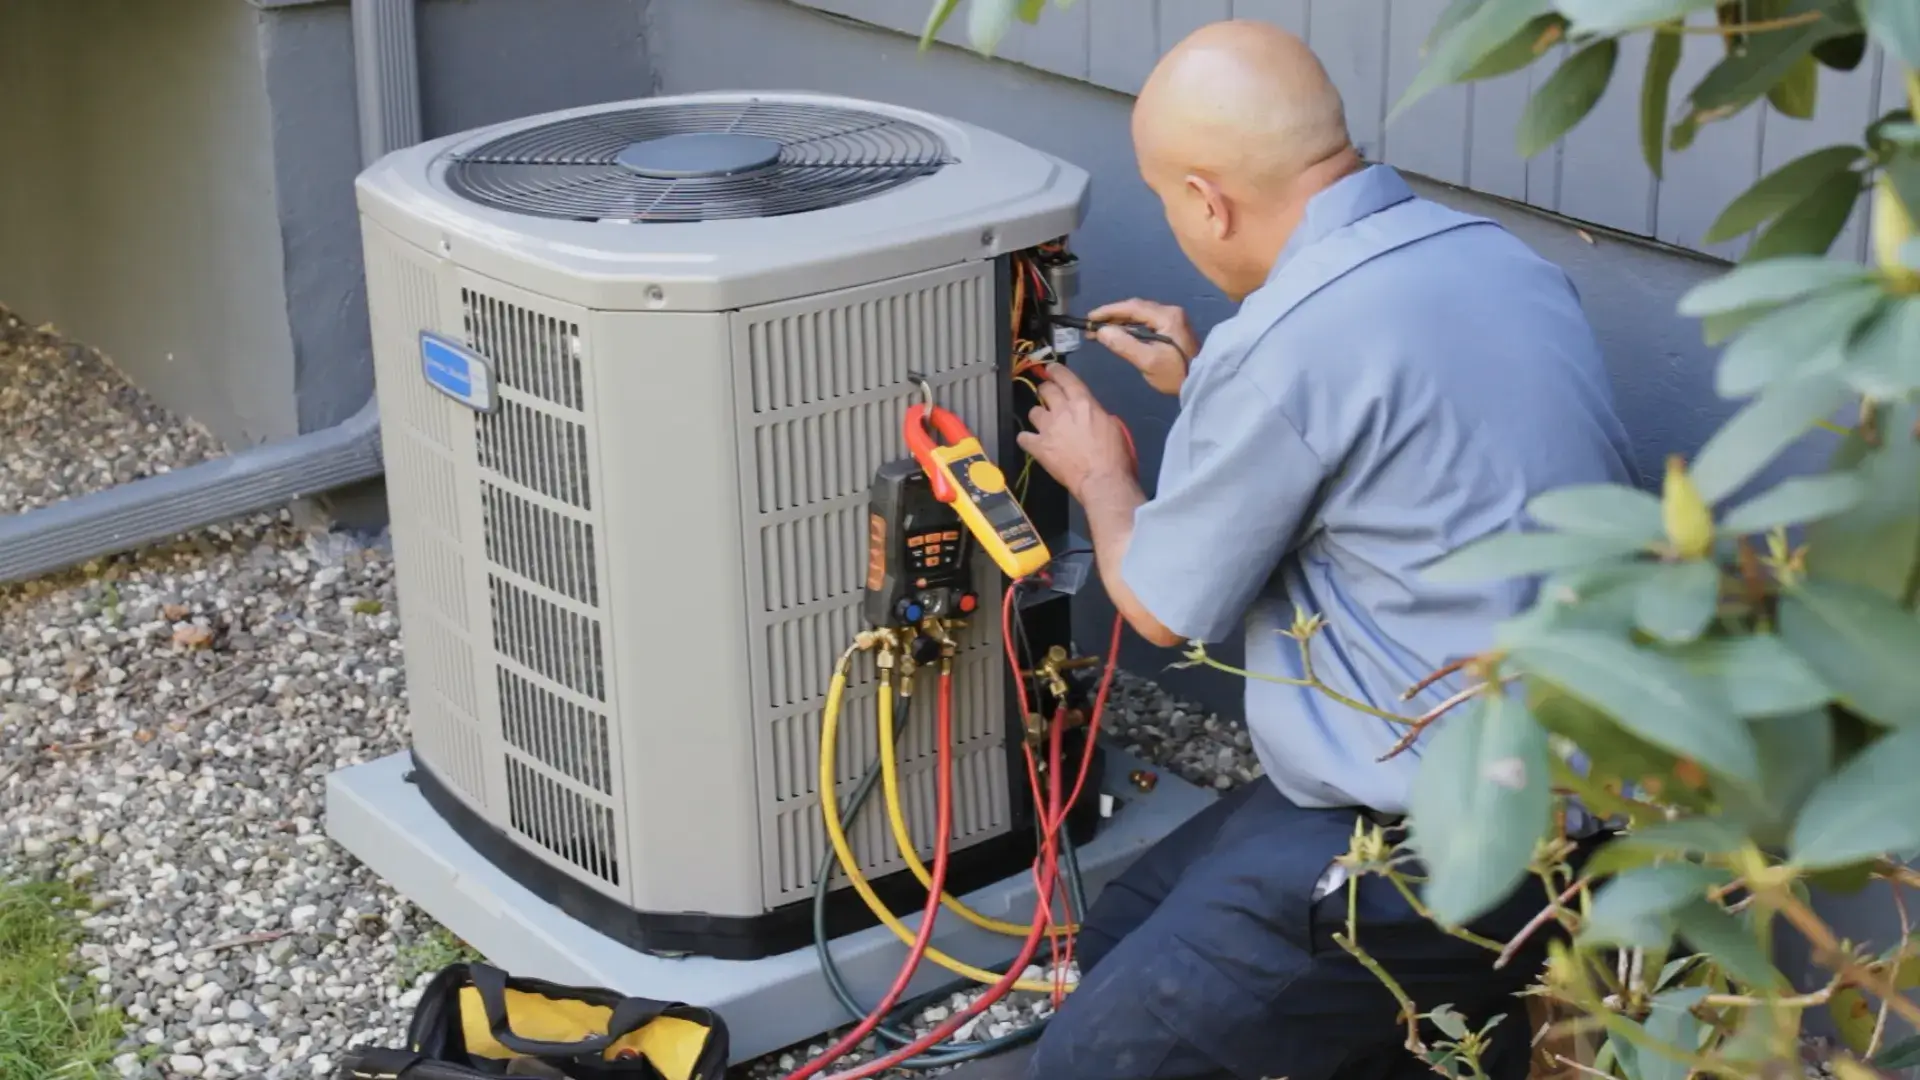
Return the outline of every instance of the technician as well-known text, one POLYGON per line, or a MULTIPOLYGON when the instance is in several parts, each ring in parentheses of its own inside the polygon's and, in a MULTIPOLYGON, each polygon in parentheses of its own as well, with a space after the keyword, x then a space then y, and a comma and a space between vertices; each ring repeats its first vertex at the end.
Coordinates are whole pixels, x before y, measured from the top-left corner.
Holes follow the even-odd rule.
MULTIPOLYGON (((1162 646, 1223 640, 1244 619, 1248 667, 1274 676, 1301 677, 1296 642, 1282 636, 1298 606, 1327 620, 1311 653, 1316 676, 1376 708, 1422 712, 1459 684, 1401 703, 1400 692, 1445 662, 1487 648, 1494 623, 1526 606, 1531 585, 1435 586, 1419 570, 1464 542, 1518 525, 1529 497, 1566 484, 1632 480, 1627 447, 1594 338, 1567 276, 1499 226, 1418 197, 1392 168, 1364 163, 1349 138, 1340 96, 1306 44, 1269 24, 1233 20, 1202 27, 1162 58, 1139 95, 1131 123, 1139 167, 1187 258, 1240 306, 1199 348, 1180 308, 1133 299, 1092 312, 1093 317, 1143 322, 1181 345, 1143 344, 1109 327, 1098 339, 1180 403, 1151 499, 1134 478, 1122 429, 1075 376, 1057 368, 1020 444, 1083 505, 1106 592, 1140 635, 1162 646)), ((1420 749, 1380 762, 1405 729, 1307 690, 1249 679, 1244 707, 1266 779, 1244 786, 1170 836, 1098 896, 1078 948, 1084 980, 1036 1044, 1027 1073, 1036 1080, 1220 1077, 1305 1079, 1431 1076, 1405 1049, 1393 997, 1329 938, 1346 920, 1346 883, 1331 861, 1346 850, 1358 813, 1389 822, 1404 814, 1420 749)), ((1359 885, 1359 939, 1424 1009, 1448 1002, 1479 1025, 1505 1013, 1488 1066, 1493 1080, 1522 1080, 1529 1066, 1523 988, 1538 971, 1538 951, 1495 972, 1491 953, 1434 929, 1380 876, 1359 885)), ((1475 928, 1505 941, 1545 904, 1535 881, 1475 928)))

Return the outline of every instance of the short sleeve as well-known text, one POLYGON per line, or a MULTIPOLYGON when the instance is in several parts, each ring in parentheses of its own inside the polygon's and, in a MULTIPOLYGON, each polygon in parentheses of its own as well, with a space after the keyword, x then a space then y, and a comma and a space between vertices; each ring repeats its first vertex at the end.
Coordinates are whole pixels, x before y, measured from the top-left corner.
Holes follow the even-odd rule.
POLYGON ((1132 537, 1122 564, 1122 579, 1149 613, 1166 628, 1190 640, 1218 642, 1231 634, 1310 516, 1325 475, 1321 462, 1280 407, 1256 386, 1231 379, 1189 402, 1171 429, 1155 496, 1136 510, 1132 537))

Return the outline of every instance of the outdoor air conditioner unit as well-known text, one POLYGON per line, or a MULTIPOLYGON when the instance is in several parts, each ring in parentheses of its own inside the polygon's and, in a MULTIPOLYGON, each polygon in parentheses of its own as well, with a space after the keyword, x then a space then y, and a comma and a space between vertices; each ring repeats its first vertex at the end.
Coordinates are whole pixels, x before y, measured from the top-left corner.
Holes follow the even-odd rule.
MULTIPOLYGON (((390 155, 360 178, 359 194, 411 713, 413 782, 467 841, 546 900, 632 947, 747 959, 804 945, 815 868, 826 847, 815 788, 821 711, 834 659, 859 627, 870 476, 905 451, 899 428, 917 370, 995 454, 1011 449, 1010 254, 1067 236, 1084 214, 1087 175, 1062 161, 979 128, 898 107, 810 94, 719 93, 615 103, 525 119, 390 155)), ((968 628, 956 669, 954 893, 1021 872, 1034 847, 998 618, 983 617, 968 628)), ((875 752, 873 670, 856 667, 839 754, 848 787, 875 752)), ((931 850, 933 725, 915 722, 900 753, 917 838, 931 850)), ((915 896, 880 814, 851 831, 862 867, 886 895, 915 896)), ((1027 623, 1036 648, 1066 641, 1065 602, 1027 623)), ((1054 543, 1067 524, 1056 488, 1029 511, 1054 543)), ((865 924, 857 899, 841 888, 832 908, 836 929, 865 924)), ((979 558, 979 595, 1000 596, 998 571, 979 558)))

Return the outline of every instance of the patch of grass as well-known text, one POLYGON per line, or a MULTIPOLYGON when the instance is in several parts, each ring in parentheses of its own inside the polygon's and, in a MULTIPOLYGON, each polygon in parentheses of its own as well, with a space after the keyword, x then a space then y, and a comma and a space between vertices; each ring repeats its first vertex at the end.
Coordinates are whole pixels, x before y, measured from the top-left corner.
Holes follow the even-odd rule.
POLYGON ((77 950, 82 934, 80 923, 92 902, 72 885, 60 882, 0 882, 0 1076, 12 1080, 87 1080, 117 1076, 110 1064, 124 1033, 124 1019, 116 1009, 98 1007, 95 983, 84 976, 77 950))
POLYGON ((410 987, 421 975, 436 972, 454 963, 482 961, 483 957, 474 949, 443 926, 435 924, 430 930, 418 937, 400 943, 397 949, 398 982, 401 987, 410 987))

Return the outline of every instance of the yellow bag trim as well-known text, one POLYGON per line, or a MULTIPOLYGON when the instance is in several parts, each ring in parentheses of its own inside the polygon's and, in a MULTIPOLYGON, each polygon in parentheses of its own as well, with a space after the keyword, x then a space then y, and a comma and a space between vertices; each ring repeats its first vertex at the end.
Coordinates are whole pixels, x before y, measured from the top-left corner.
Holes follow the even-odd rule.
MULTIPOLYGON (((510 988, 505 991, 508 1028, 516 1035, 530 1040, 571 1043, 605 1033, 613 1011, 610 1007, 577 1000, 557 999, 510 988)), ((614 1042, 602 1056, 612 1061, 629 1049, 643 1056, 668 1080, 691 1080, 711 1031, 706 1025, 680 1018, 661 1016, 614 1042)), ((467 985, 459 990, 459 1011, 466 1050, 475 1057, 505 1060, 518 1056, 493 1038, 479 990, 467 985)))

